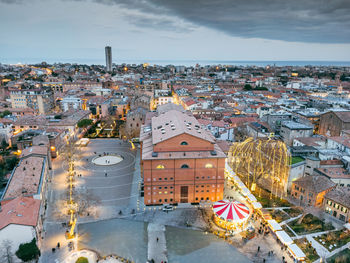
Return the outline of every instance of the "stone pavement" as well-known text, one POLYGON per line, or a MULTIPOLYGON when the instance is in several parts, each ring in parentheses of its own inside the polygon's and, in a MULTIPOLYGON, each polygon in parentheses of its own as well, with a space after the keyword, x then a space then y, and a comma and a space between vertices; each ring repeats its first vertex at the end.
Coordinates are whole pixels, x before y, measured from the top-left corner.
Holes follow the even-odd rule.
POLYGON ((157 224, 151 223, 148 226, 148 260, 152 260, 153 259, 155 263, 159 263, 163 262, 164 263, 168 261, 167 256, 166 240, 165 235, 165 227, 166 226, 157 224))

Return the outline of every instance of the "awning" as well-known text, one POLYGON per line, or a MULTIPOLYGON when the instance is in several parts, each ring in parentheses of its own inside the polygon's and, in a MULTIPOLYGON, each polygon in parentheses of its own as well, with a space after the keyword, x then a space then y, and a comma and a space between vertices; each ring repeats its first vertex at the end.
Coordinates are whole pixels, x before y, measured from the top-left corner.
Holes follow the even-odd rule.
POLYGON ((242 188, 246 188, 246 187, 243 182, 239 181, 237 183, 238 187, 242 189, 242 188))
POLYGON ((288 234, 284 231, 278 231, 277 230, 276 235, 281 242, 286 245, 292 244, 293 242, 293 241, 288 234))
POLYGON ((253 202, 252 204, 254 209, 261 209, 262 207, 261 203, 259 202, 253 202))
POLYGON ((300 260, 305 258, 306 256, 302 250, 294 243, 293 243, 289 245, 288 246, 288 250, 290 251, 294 258, 300 260))
POLYGON ((249 209, 243 204, 237 201, 221 200, 214 203, 213 208, 215 214, 222 219, 227 221, 238 222, 243 221, 247 219, 249 215, 249 209))
POLYGON ((241 191, 243 195, 244 196, 248 196, 250 193, 249 189, 245 187, 241 189, 241 191))
POLYGON ((271 219, 273 220, 267 220, 267 222, 272 230, 272 231, 276 232, 274 231, 278 231, 282 230, 282 227, 276 222, 278 221, 271 219))
POLYGON ((248 194, 247 198, 252 202, 256 202, 257 201, 256 197, 252 194, 248 194))

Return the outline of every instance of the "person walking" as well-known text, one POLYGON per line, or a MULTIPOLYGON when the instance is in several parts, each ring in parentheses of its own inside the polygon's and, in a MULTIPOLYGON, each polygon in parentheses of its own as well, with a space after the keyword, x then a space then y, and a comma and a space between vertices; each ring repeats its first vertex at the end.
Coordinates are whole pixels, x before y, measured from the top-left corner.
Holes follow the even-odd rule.
POLYGON ((159 239, 158 236, 156 239, 156 240, 158 244, 159 239))

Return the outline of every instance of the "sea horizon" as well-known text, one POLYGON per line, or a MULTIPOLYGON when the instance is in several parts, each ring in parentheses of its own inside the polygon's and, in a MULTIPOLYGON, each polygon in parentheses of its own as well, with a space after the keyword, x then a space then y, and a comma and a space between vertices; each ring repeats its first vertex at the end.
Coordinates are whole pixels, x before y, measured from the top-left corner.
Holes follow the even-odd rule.
MULTIPOLYGON (((140 64, 147 63, 151 65, 157 65, 164 66, 168 65, 181 66, 194 66, 198 64, 202 66, 211 65, 250 66, 264 67, 267 66, 329 66, 350 67, 350 61, 337 61, 315 60, 148 60, 146 59, 142 60, 136 59, 134 60, 113 60, 113 64, 121 65, 122 64, 127 64, 131 65, 134 64, 138 65, 140 64)), ((67 63, 73 64, 88 65, 105 65, 104 60, 98 59, 62 59, 61 61, 54 59, 49 59, 45 60, 41 59, 25 59, 21 60, 9 59, 0 60, 0 64, 8 64, 12 65, 19 64, 39 64, 43 62, 50 64, 67 63)))

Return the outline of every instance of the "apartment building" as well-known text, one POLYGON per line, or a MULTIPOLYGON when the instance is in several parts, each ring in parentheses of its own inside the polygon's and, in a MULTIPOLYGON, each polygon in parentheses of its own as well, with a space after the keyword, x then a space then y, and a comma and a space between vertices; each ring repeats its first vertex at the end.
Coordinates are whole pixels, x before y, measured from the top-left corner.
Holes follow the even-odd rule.
POLYGON ((346 222, 350 222, 350 193, 346 188, 340 187, 331 191, 325 195, 324 210, 327 213, 337 218, 342 221, 346 222))
POLYGON ((33 109, 36 113, 43 114, 47 114, 54 106, 54 97, 52 89, 49 87, 44 87, 40 88, 34 87, 36 88, 9 88, 12 108, 29 108, 33 109))

